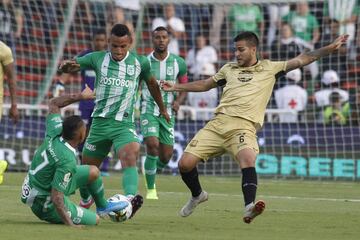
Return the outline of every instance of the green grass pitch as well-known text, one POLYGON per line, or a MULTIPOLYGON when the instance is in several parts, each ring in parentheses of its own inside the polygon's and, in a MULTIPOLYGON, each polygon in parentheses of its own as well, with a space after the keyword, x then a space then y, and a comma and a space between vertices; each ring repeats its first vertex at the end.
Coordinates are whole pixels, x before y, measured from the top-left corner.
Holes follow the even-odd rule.
MULTIPOLYGON (((319 240, 360 239, 360 191, 359 184, 355 182, 305 181, 291 180, 279 180, 259 179, 258 198, 266 201, 267 207, 263 215, 257 218, 249 225, 242 223, 243 202, 239 177, 201 177, 203 188, 209 192, 209 201, 200 205, 192 215, 187 218, 178 217, 178 211, 188 199, 189 195, 179 176, 159 176, 157 186, 160 200, 145 200, 143 207, 134 218, 124 223, 114 223, 107 220, 102 220, 99 226, 80 229, 74 229, 61 225, 48 224, 37 219, 31 212, 29 208, 20 202, 20 188, 25 173, 5 173, 4 183, 0 187, 0 239, 6 240, 15 239, 37 240, 48 239, 90 240, 117 239, 141 240, 194 239, 247 239, 256 240, 260 239, 273 240, 319 240)), ((106 195, 110 196, 116 193, 121 193, 120 186, 120 174, 112 173, 111 177, 105 178, 106 195)), ((142 175, 140 181, 140 192, 145 194, 142 175)), ((78 203, 78 193, 71 198, 78 203)))

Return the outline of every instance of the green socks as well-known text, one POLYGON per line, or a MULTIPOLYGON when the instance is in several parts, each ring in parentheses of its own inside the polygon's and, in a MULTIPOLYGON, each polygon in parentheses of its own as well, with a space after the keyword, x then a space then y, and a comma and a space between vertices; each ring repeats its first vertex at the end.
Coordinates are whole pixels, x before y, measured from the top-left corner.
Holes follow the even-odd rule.
POLYGON ((145 176, 147 185, 147 189, 154 189, 155 187, 155 180, 157 168, 157 162, 159 161, 159 157, 155 156, 147 155, 144 166, 145 168, 145 176))
POLYGON ((104 187, 103 182, 101 176, 99 176, 96 180, 88 185, 88 190, 91 194, 92 195, 94 200, 97 207, 104 208, 107 206, 107 201, 104 196, 104 187))
POLYGON ((135 167, 128 167, 123 169, 122 185, 123 185, 124 193, 125 197, 127 195, 136 195, 136 194, 138 190, 138 175, 137 168, 135 167))

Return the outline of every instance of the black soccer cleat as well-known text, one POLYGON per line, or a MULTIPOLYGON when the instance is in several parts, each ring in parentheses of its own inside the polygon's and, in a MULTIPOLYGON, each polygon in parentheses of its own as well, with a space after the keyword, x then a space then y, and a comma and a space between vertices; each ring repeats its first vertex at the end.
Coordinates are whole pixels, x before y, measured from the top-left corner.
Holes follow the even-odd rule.
POLYGON ((132 208, 132 213, 130 217, 128 218, 130 219, 134 216, 136 212, 140 209, 143 203, 143 198, 142 196, 138 194, 139 195, 135 195, 131 200, 132 208))

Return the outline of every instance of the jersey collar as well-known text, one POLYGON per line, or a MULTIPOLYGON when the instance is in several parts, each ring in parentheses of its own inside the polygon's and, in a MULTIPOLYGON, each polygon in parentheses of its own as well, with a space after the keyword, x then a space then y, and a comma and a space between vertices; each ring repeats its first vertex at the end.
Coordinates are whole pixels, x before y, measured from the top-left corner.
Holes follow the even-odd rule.
POLYGON ((74 154, 76 157, 77 152, 75 148, 74 148, 67 142, 62 138, 64 137, 60 137, 60 141, 64 143, 65 146, 71 150, 74 154))
POLYGON ((247 67, 240 67, 237 62, 232 62, 230 63, 232 68, 235 68, 243 70, 256 71, 261 71, 262 69, 261 60, 257 60, 257 61, 254 65, 247 67))
POLYGON ((114 61, 118 63, 121 63, 125 61, 129 55, 129 51, 127 51, 127 53, 125 57, 120 61, 118 61, 114 59, 113 58, 111 52, 109 52, 110 56, 110 58, 114 61))
MULTIPOLYGON (((151 52, 151 57, 155 60, 161 62, 161 61, 154 56, 154 51, 151 52)), ((162 61, 164 61, 166 61, 170 55, 170 53, 171 52, 167 51, 167 55, 165 59, 163 60, 162 61)))

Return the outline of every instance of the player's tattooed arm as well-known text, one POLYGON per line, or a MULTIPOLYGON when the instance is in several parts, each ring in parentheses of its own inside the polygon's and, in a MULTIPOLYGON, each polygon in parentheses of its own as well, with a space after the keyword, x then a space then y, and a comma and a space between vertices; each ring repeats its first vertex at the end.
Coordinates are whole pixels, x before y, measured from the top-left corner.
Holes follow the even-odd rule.
POLYGON ((169 122, 170 122, 170 118, 164 105, 162 97, 159 86, 155 78, 153 77, 152 77, 147 81, 146 82, 147 86, 150 93, 154 99, 159 108, 161 115, 169 122))
POLYGON ((161 84, 164 91, 168 91, 187 92, 204 92, 216 87, 218 86, 212 77, 209 78, 204 80, 199 80, 188 83, 183 84, 179 84, 177 83, 173 84, 170 82, 166 81, 162 81, 161 84))
POLYGON ((287 72, 297 68, 299 68, 309 64, 319 59, 332 53, 340 48, 347 41, 348 37, 348 35, 341 35, 332 43, 324 47, 300 54, 300 55, 288 61, 287 64, 286 70, 287 72))
POLYGON ((61 113, 60 112, 61 108, 81 100, 90 100, 95 98, 95 95, 93 91, 86 85, 85 89, 80 93, 78 94, 65 95, 58 97, 50 99, 48 106, 49 108, 49 114, 61 113))
POLYGON ((64 195, 63 193, 56 190, 57 189, 52 188, 51 193, 51 200, 54 204, 56 210, 59 215, 63 221, 65 225, 73 226, 75 225, 72 221, 68 214, 67 215, 67 210, 65 209, 64 200, 64 195))

